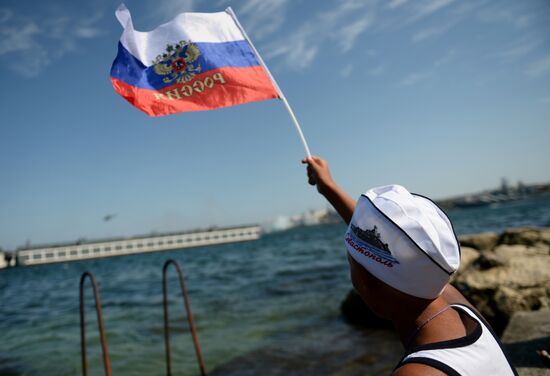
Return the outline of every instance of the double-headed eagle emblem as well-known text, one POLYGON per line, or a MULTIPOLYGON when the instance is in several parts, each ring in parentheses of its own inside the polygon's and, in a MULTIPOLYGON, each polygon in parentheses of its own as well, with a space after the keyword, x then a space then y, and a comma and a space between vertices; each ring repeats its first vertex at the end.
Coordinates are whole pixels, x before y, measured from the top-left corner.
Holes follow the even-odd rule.
POLYGON ((163 76, 163 82, 170 83, 174 81, 178 83, 187 82, 193 79, 197 73, 201 73, 201 67, 197 60, 201 53, 196 44, 183 40, 174 45, 167 45, 166 52, 157 56, 153 62, 153 68, 156 74, 163 76))

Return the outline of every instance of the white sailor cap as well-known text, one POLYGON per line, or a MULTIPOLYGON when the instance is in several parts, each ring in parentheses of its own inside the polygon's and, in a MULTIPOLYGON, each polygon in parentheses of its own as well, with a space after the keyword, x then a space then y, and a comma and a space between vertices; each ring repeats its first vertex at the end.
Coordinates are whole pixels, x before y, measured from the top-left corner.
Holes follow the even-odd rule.
POLYGON ((390 185, 371 189, 360 197, 345 236, 345 244, 351 257, 378 279, 404 293, 421 298, 432 299, 440 295, 450 278, 458 269, 460 261, 460 247, 451 223, 446 214, 434 203, 429 199, 420 195, 412 194, 400 185, 390 185))

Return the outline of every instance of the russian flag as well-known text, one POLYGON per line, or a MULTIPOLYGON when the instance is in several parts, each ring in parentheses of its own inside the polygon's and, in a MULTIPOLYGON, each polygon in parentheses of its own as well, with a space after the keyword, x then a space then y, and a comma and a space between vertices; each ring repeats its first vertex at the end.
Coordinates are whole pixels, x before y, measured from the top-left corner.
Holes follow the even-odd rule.
POLYGON ((116 16, 124 29, 118 45, 118 53, 112 65, 110 76, 115 91, 140 110, 151 116, 159 116, 181 112, 209 110, 256 101, 280 98, 280 91, 251 43, 229 7, 225 12, 211 13, 182 13, 169 22, 149 32, 142 32, 134 30, 129 10, 122 3, 116 11, 116 16))

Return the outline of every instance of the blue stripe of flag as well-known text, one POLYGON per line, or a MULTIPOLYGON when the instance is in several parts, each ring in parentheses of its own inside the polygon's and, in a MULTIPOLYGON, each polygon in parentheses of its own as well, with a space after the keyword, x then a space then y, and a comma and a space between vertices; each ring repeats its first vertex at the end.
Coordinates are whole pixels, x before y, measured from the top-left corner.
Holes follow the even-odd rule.
MULTIPOLYGON (((259 63, 246 40, 241 41, 219 43, 196 43, 197 46, 201 53, 194 65, 200 64, 201 68, 201 73, 220 68, 229 67, 245 67, 258 66, 259 63)), ((163 82, 163 76, 157 75, 152 66, 147 67, 139 60, 135 57, 119 42, 118 47, 118 53, 113 63, 111 70, 111 77, 118 79, 130 85, 145 89, 159 90, 165 87, 172 85, 174 82, 167 83, 163 82)))

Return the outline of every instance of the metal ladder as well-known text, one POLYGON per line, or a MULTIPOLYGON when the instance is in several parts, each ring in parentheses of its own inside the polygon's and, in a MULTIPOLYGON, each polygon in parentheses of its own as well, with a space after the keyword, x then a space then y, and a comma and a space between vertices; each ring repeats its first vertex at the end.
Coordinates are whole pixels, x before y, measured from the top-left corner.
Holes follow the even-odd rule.
MULTIPOLYGON (((164 332, 166 365, 166 372, 167 376, 172 376, 170 334, 168 307, 167 268, 173 264, 177 272, 180 286, 182 293, 189 327, 192 337, 198 364, 201 376, 206 376, 201 351, 191 310, 191 306, 182 271, 177 261, 170 259, 164 263, 162 276, 163 290, 164 332)), ((104 370, 106 376, 111 376, 110 358, 109 357, 101 307, 99 292, 95 278, 92 273, 87 271, 82 274, 80 281, 80 320, 81 342, 82 376, 87 376, 86 339, 85 317, 84 284, 87 276, 90 279, 93 290, 102 350, 104 370)))

